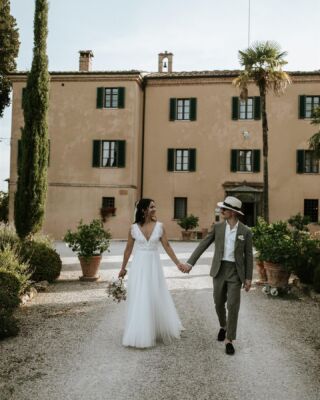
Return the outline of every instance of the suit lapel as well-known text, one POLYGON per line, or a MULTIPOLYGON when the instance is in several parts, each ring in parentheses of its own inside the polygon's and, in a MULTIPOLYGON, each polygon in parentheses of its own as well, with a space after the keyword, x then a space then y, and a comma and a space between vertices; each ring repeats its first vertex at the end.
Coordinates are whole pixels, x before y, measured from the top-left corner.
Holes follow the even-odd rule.
POLYGON ((244 233, 243 224, 239 221, 238 227, 236 232, 235 245, 235 249, 236 251, 239 242, 239 238, 238 240, 239 235, 245 234, 244 233))

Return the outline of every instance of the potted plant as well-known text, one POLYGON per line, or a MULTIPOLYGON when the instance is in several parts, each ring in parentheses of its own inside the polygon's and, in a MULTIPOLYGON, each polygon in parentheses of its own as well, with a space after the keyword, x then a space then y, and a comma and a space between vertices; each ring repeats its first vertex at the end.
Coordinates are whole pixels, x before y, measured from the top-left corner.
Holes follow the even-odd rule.
POLYGON ((103 207, 101 208, 100 209, 100 214, 103 222, 106 222, 108 216, 113 215, 111 216, 115 216, 116 208, 114 207, 103 207))
POLYGON ((184 229, 184 231, 182 231, 182 239, 185 240, 190 240, 192 232, 189 230, 198 227, 199 223, 198 225, 199 218, 191 214, 190 214, 178 220, 177 222, 180 227, 184 229))
POLYGON ((267 282, 267 277, 266 270, 264 266, 264 261, 261 256, 261 249, 263 245, 263 240, 264 236, 266 233, 268 226, 267 222, 261 217, 259 217, 256 226, 252 227, 253 239, 253 245, 256 251, 257 252, 255 256, 256 264, 256 268, 258 273, 259 279, 256 283, 259 284, 263 284, 267 282))
POLYGON ((296 253, 295 244, 292 236, 286 222, 278 221, 264 227, 264 231, 261 237, 259 245, 259 258, 264 261, 264 266, 266 270, 268 283, 273 287, 285 287, 288 283, 289 277, 292 270, 292 265, 293 259, 296 253))
POLYGON ((103 229, 102 223, 98 218, 88 224, 84 224, 82 220, 80 222, 75 232, 68 230, 64 238, 64 240, 69 247, 78 254, 78 256, 82 270, 83 275, 78 279, 85 281, 94 281, 100 278, 97 275, 103 252, 109 249, 111 236, 110 232, 103 229))

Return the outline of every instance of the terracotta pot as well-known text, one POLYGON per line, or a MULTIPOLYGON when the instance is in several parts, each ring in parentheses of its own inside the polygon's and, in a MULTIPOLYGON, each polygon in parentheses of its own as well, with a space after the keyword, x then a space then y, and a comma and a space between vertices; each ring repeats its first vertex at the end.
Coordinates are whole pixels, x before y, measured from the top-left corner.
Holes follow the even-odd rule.
POLYGON ((270 286, 280 288, 280 287, 284 287, 288 285, 290 274, 281 264, 277 264, 264 261, 264 266, 266 270, 268 283, 270 286))
POLYGON ((187 241, 191 239, 192 232, 190 231, 182 231, 182 239, 187 241))
POLYGON ((83 257, 79 257, 79 259, 83 275, 83 276, 79 277, 80 280, 85 281, 95 281, 99 279, 98 271, 102 257, 101 255, 96 255, 98 256, 93 256, 87 259, 83 257))
POLYGON ((267 282, 267 275, 266 270, 264 264, 264 262, 262 261, 257 260, 256 263, 256 268, 258 273, 259 279, 257 282, 257 284, 263 284, 267 282))

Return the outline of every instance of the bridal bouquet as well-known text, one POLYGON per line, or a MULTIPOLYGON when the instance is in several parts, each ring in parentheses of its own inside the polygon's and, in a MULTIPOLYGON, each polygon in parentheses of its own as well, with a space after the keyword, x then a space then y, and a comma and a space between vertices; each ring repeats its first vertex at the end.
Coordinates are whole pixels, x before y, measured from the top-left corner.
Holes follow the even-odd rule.
POLYGON ((122 300, 126 300, 126 293, 127 293, 126 289, 124 285, 123 279, 119 278, 121 279, 114 280, 108 284, 107 289, 107 291, 108 297, 112 297, 114 302, 115 301, 119 303, 122 300))

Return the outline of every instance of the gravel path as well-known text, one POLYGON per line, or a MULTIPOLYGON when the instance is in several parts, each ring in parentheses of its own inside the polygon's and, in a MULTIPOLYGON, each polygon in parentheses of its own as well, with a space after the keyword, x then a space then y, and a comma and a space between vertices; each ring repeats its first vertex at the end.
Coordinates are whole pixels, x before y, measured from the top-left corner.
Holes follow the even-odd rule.
MULTIPOLYGON (((29 303, 18 310, 17 315, 21 323, 21 334, 17 337, 0 342, 0 400, 29 400, 33 399, 64 400, 190 400, 253 400, 283 400, 320 400, 320 304, 305 297, 272 298, 264 295, 259 288, 242 294, 236 353, 232 358, 224 354, 224 345, 216 341, 218 326, 212 299, 212 282, 208 274, 212 252, 206 252, 190 275, 182 275, 163 254, 162 261, 169 286, 182 321, 186 329, 181 339, 167 346, 160 344, 155 348, 147 350, 126 349, 121 346, 121 340, 125 310, 125 303, 115 304, 105 294, 106 280, 116 276, 125 243, 113 242, 110 255, 106 256, 101 269, 102 281, 95 283, 83 283, 77 280, 80 266, 73 264, 72 254, 58 244, 58 249, 64 258, 65 265, 59 281, 50 287, 48 292, 40 293, 29 303)), ((186 259, 196 244, 173 243, 174 248, 182 260, 186 259)))

